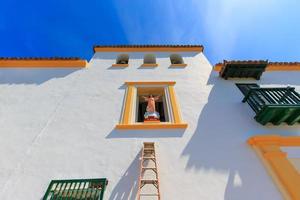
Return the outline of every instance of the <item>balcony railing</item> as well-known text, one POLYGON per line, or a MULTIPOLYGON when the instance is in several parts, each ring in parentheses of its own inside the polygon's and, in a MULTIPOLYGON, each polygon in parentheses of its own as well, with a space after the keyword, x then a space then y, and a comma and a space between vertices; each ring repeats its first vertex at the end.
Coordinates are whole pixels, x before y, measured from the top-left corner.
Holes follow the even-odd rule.
POLYGON ((43 200, 102 200, 103 198, 105 189, 108 182, 107 179, 103 178, 104 179, 84 179, 62 180, 52 180, 43 198, 43 200))
POLYGON ((270 122, 274 124, 274 125, 278 125, 284 122, 286 122, 289 126, 300 122, 300 95, 294 90, 296 89, 292 87, 276 88, 261 88, 256 84, 236 84, 245 96, 242 102, 247 102, 256 113, 255 120, 264 125, 270 122))

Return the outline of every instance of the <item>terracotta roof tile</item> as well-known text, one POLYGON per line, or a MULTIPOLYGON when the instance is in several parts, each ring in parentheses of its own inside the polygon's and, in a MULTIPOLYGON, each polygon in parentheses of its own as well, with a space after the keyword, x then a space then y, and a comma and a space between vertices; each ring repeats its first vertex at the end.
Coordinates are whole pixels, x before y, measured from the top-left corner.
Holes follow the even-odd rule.
POLYGON ((200 51, 202 52, 204 48, 202 45, 161 45, 157 44, 149 45, 138 45, 132 44, 134 45, 94 45, 93 50, 95 51, 93 52, 102 51, 104 52, 109 51, 118 51, 125 51, 127 50, 132 51, 130 50, 137 51, 144 51, 149 48, 149 49, 159 51, 166 51, 172 49, 176 51, 176 49, 180 50, 193 51, 200 51))
POLYGON ((269 65, 300 65, 300 62, 269 62, 269 65))
POLYGON ((76 57, 46 57, 48 58, 42 57, 0 57, 0 68, 29 68, 34 68, 32 67, 41 68, 81 68, 86 67, 87 61, 76 57))
POLYGON ((203 47, 202 45, 156 45, 152 44, 154 45, 94 45, 94 49, 96 47, 102 47, 119 48, 139 48, 156 47, 170 47, 174 48, 191 47, 200 47, 204 48, 203 47))
POLYGON ((77 57, 0 57, 0 60, 81 60, 81 58, 77 57))
POLYGON ((264 64, 268 63, 268 60, 233 60, 229 61, 225 60, 224 59, 223 64, 264 64))
POLYGON ((268 65, 300 65, 300 62, 268 62, 268 60, 232 60, 230 61, 224 60, 222 64, 221 62, 216 64, 216 65, 233 64, 255 64, 268 63, 268 65))
POLYGON ((282 71, 287 70, 292 71, 296 71, 300 70, 300 62, 270 62, 267 60, 232 60, 230 61, 224 60, 223 63, 217 63, 214 68, 214 70, 218 71, 222 70, 220 69, 227 64, 267 64, 267 66, 266 70, 269 71, 282 71))

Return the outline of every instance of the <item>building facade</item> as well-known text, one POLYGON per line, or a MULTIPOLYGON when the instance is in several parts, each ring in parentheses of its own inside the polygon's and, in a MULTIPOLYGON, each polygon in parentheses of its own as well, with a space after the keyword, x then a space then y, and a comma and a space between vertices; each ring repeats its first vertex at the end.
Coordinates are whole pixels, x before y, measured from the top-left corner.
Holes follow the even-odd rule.
POLYGON ((274 63, 266 61, 228 61, 212 66, 203 53, 203 47, 198 45, 129 45, 127 46, 95 46, 93 58, 88 62, 78 59, 15 59, 9 58, 0 60, 0 144, 0 199, 18 200, 23 199, 87 199, 92 195, 109 200, 136 199, 140 188, 141 155, 144 142, 154 142, 159 180, 160 199, 173 200, 207 200, 300 199, 300 63, 274 63), (159 115, 159 119, 144 121, 148 105, 145 98, 156 97, 156 111, 159 115), (49 185, 51 180, 67 180, 89 179, 94 180, 100 178, 102 183, 85 183, 80 187, 67 182, 58 186, 49 185), (98 188, 102 194, 92 193, 98 188))

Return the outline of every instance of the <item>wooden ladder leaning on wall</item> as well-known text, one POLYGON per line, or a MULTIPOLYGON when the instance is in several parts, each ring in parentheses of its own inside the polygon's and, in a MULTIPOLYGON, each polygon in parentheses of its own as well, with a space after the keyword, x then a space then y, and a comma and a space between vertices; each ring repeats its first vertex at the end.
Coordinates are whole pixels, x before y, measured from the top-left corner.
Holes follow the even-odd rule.
POLYGON ((153 142, 144 142, 144 144, 141 155, 140 172, 139 180, 138 193, 138 200, 160 200, 159 180, 158 173, 157 163, 155 150, 155 146, 153 142))

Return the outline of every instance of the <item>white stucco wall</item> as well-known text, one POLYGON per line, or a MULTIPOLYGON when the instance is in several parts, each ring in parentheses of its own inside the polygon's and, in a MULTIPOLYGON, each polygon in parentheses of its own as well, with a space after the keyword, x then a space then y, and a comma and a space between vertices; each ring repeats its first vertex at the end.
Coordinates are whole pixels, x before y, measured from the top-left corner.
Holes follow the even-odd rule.
MULTIPOLYGON (((253 119, 254 113, 248 105, 241 102, 243 96, 233 83, 246 81, 242 80, 224 80, 218 77, 218 72, 212 72, 212 67, 202 53, 187 53, 181 52, 188 67, 181 69, 170 68, 169 53, 156 53, 159 67, 151 69, 140 68, 144 53, 130 53, 129 68, 111 68, 118 53, 96 53, 91 61, 87 69, 77 70, 48 69, 36 70, 29 69, 20 71, 20 69, 0 70, 0 137, 0 199, 18 200, 23 199, 41 199, 51 179, 90 178, 108 177, 109 183, 105 195, 107 200, 132 199, 136 195, 139 165, 139 152, 144 141, 155 141, 157 147, 161 193, 162 199, 171 200, 179 199, 200 200, 198 199, 213 200, 223 199, 238 200, 268 199, 276 200, 282 198, 276 187, 253 150, 246 144, 246 140, 253 135, 264 134, 300 135, 300 125, 262 126, 253 119), (175 88, 183 119, 190 126, 185 130, 147 130, 133 131, 115 130, 115 125, 119 122, 125 91, 124 81, 177 81, 175 88)), ((265 72, 258 84, 278 85, 289 84, 300 88, 300 72, 265 72)), ((256 82, 254 79, 247 82, 256 82)))
POLYGON ((286 152, 287 154, 287 156, 289 160, 293 165, 298 172, 300 173, 300 147, 281 147, 282 151, 286 152))

